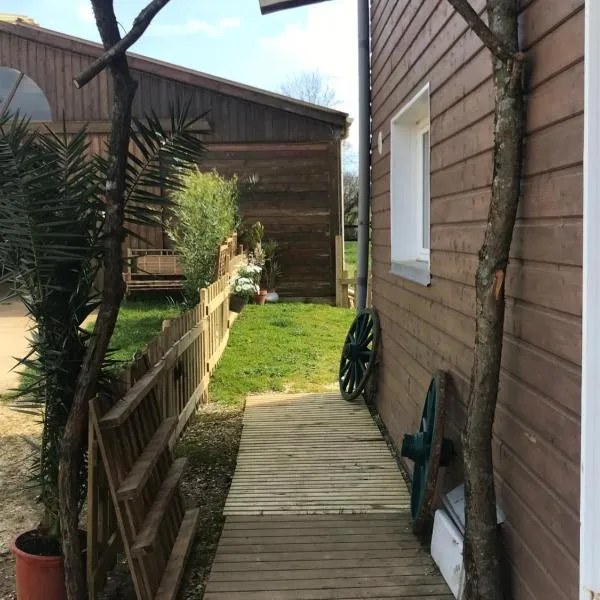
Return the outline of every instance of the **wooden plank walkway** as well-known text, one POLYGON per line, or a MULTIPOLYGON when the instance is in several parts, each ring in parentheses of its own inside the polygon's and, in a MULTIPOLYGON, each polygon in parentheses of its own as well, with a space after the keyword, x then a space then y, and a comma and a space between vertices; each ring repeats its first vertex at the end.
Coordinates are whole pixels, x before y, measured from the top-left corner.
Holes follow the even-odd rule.
POLYGON ((364 403, 346 403, 336 393, 290 395, 278 394, 248 397, 238 462, 225 509, 226 520, 204 598, 208 600, 345 600, 386 598, 451 600, 452 596, 427 551, 412 533, 410 521, 410 495, 397 465, 364 403))

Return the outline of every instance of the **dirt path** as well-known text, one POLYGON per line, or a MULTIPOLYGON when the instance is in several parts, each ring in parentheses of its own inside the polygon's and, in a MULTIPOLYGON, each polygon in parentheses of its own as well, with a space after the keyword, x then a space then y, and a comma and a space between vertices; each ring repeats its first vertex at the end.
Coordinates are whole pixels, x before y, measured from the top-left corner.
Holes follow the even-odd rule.
POLYGON ((14 563, 7 547, 16 534, 35 527, 39 518, 39 508, 35 501, 34 490, 28 487, 27 483, 30 473, 32 450, 31 442, 38 442, 41 428, 38 417, 13 410, 6 401, 0 401, 0 480, 1 484, 0 539, 0 600, 8 600, 14 598, 14 563))
MULTIPOLYGON (((22 358, 26 354, 28 346, 27 335, 29 323, 24 306, 18 300, 0 301, 0 397, 18 384, 18 373, 12 368, 16 365, 15 357, 22 358)), ((0 298, 5 297, 5 290, 0 287, 0 298)))

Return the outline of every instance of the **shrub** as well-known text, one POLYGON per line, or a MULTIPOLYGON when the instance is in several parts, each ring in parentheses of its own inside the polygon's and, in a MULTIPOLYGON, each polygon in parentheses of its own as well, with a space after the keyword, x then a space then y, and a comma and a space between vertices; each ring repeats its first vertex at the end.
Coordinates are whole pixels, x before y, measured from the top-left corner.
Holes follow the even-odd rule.
POLYGON ((182 188, 173 195, 172 217, 167 226, 168 233, 180 255, 185 276, 184 291, 187 303, 196 304, 199 299, 199 290, 213 282, 219 245, 236 227, 237 202, 239 193, 237 177, 227 180, 214 171, 206 173, 196 170, 184 178, 182 188))

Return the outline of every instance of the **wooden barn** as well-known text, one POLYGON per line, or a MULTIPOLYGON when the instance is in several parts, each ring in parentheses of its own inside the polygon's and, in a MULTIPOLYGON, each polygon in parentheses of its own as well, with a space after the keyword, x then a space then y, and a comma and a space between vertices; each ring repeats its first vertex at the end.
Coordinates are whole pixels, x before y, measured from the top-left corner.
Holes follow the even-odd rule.
MULTIPOLYGON (((587 422, 581 419, 581 407, 592 397, 598 354, 589 355, 587 394, 582 397, 582 305, 584 141, 584 28, 584 0, 534 0, 521 3, 519 30, 522 48, 527 54, 527 120, 522 194, 507 276, 507 306, 499 400, 494 429, 494 458, 498 503, 506 518, 501 528, 509 596, 519 600, 599 598, 600 576, 591 567, 600 514, 597 501, 599 444, 588 437, 588 470, 582 466, 581 425, 597 440, 598 417, 589 409, 587 422), (580 520, 585 523, 587 561, 580 561, 580 520), (587 473, 586 499, 580 506, 580 472, 587 473), (580 566, 582 586, 595 579, 598 586, 579 596, 580 566)), ((450 373, 452 384, 446 421, 446 434, 455 441, 460 457, 446 473, 442 488, 445 493, 461 482, 460 437, 466 412, 475 330, 475 272, 488 212, 493 168, 493 94, 491 55, 448 1, 431 0, 371 0, 371 15, 373 303, 381 319, 382 339, 378 410, 398 445, 405 434, 418 430, 431 373, 440 368, 450 373)), ((589 304, 589 350, 598 346, 598 304, 589 304)), ((598 261, 597 220, 590 222, 590 268, 598 261)), ((597 145, 598 103, 589 117, 591 142, 597 145)), ((590 39, 598 39, 600 12, 597 6, 586 6, 594 15, 596 28, 590 39)), ((595 53, 585 59, 595 60, 591 73, 597 73, 600 45, 589 42, 595 53)), ((470 0, 478 14, 485 13, 485 0, 470 0)), ((588 94, 597 101, 597 76, 588 94)), ((589 299, 598 286, 588 279, 589 299)), ((588 173, 589 182, 597 181, 594 172, 588 173)), ((597 161, 588 165, 597 171, 597 161)))
MULTIPOLYGON (((208 152, 200 168, 217 169, 222 175, 255 176, 257 182, 241 207, 242 214, 249 224, 259 219, 265 226, 265 238, 279 241, 283 274, 278 289, 283 297, 333 302, 335 295, 335 236, 342 231, 343 214, 342 205, 341 146, 350 125, 346 114, 148 58, 131 54, 128 59, 133 75, 139 84, 133 107, 134 116, 141 117, 153 111, 160 117, 168 117, 170 103, 191 98, 194 116, 206 113, 206 119, 200 122, 199 131, 206 143, 208 152)), ((65 121, 68 131, 88 123, 95 148, 100 149, 110 128, 111 82, 105 71, 80 91, 74 87, 72 78, 102 53, 100 45, 28 24, 0 22, 0 113, 18 108, 34 120, 51 122, 61 130, 65 121)), ((126 245, 132 249, 163 249, 171 247, 162 228, 146 228, 139 232, 145 241, 130 237, 126 245)))

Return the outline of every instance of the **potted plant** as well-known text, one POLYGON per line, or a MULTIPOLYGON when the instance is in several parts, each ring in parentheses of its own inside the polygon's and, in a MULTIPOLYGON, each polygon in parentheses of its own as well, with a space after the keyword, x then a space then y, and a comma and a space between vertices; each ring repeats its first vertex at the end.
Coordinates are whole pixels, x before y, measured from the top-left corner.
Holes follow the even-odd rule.
MULTIPOLYGON (((262 243, 264 235, 264 227, 259 220, 252 227, 250 231, 250 238, 253 248, 249 255, 249 263, 258 267, 262 270, 265 264, 266 259, 265 250, 262 243)), ((267 290, 266 288, 260 286, 262 279, 259 275, 255 282, 259 285, 259 291, 254 297, 254 302, 261 305, 266 302, 267 290)))
MULTIPOLYGON (((62 551, 58 483, 63 434, 70 413, 76 386, 92 336, 83 327, 84 320, 98 307, 97 275, 104 256, 105 208, 103 194, 108 164, 104 158, 90 154, 85 128, 67 139, 47 131, 42 134, 31 130, 28 120, 5 115, 0 120, 0 240, 0 263, 3 267, 0 283, 9 283, 12 294, 22 301, 35 325, 31 333, 29 355, 20 361, 27 373, 20 394, 28 404, 38 404, 43 423, 39 454, 32 467, 32 478, 37 486, 42 515, 37 527, 18 536, 11 547, 16 559, 17 596, 21 600, 61 600, 66 597, 62 551)), ((153 189, 159 179, 163 188, 171 191, 179 185, 180 174, 187 171, 185 159, 201 150, 190 133, 186 110, 181 114, 174 114, 172 122, 180 124, 168 135, 157 120, 136 124, 144 133, 132 132, 132 143, 145 158, 130 162, 130 182, 125 191, 129 219, 156 218, 149 203, 165 201, 153 189)), ((77 451, 78 475, 77 501, 72 510, 78 519, 87 494, 86 446, 84 442, 77 451)), ((107 374, 101 381, 101 386, 109 382, 107 374)))
POLYGON ((248 263, 240 268, 232 279, 231 283, 230 310, 239 313, 251 298, 255 298, 260 292, 260 287, 258 283, 260 279, 262 270, 260 266, 252 263, 248 263))
POLYGON ((278 279, 281 275, 281 270, 278 259, 279 249, 279 245, 275 240, 270 240, 263 246, 264 256, 263 278, 267 291, 266 298, 266 302, 277 302, 279 299, 279 295, 276 290, 276 284, 278 279))

